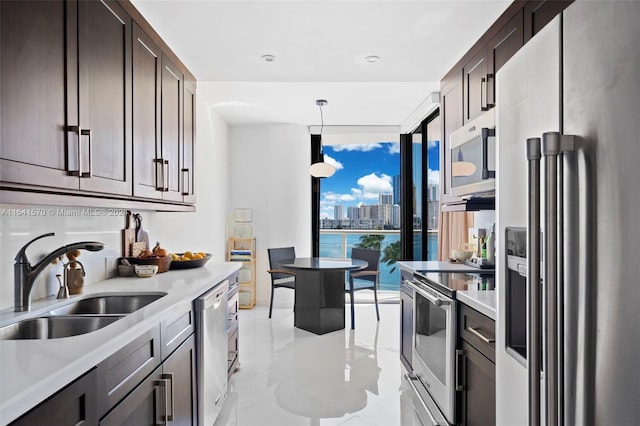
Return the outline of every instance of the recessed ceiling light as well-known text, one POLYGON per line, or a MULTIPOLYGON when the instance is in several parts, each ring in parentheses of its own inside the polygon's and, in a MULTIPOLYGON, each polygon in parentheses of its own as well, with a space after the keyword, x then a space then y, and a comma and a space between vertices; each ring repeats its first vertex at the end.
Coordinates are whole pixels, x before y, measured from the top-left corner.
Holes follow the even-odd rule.
POLYGON ((380 61, 380 57, 378 56, 372 55, 364 57, 364 60, 369 63, 376 63, 380 61))
POLYGON ((266 62, 273 62, 277 59, 276 58, 274 55, 268 54, 264 54, 266 55, 262 55, 261 58, 262 59, 266 62))

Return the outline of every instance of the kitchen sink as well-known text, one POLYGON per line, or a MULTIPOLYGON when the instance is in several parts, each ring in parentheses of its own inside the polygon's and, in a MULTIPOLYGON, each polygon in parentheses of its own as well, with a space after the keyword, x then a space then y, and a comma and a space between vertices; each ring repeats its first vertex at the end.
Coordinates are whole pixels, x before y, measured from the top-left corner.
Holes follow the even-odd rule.
POLYGON ((26 319, 0 328, 0 340, 42 339, 53 339, 74 336, 88 333, 104 327, 122 318, 124 315, 111 315, 107 316, 51 316, 26 319))
POLYGON ((166 295, 166 293, 149 293, 145 294, 113 295, 95 296, 80 300, 74 303, 68 304, 50 311, 50 315, 93 315, 116 314, 129 314, 153 302, 166 295))

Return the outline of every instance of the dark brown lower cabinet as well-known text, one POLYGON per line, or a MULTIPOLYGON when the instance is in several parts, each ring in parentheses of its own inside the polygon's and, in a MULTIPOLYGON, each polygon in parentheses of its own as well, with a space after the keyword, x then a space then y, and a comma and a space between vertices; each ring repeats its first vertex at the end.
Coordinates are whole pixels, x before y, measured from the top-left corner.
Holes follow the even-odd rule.
POLYGON ((459 382, 463 386, 463 390, 460 395, 460 413, 458 424, 463 425, 495 425, 496 416, 495 403, 495 364, 493 363, 472 346, 463 341, 461 346, 462 350, 459 362, 461 367, 460 371, 462 376, 459 382))
POLYGON ((80 425, 86 426, 98 424, 98 417, 96 383, 97 374, 95 368, 90 371, 34 408, 12 423, 11 426, 80 425))
POLYGON ((495 361, 495 321, 461 303, 460 304, 459 315, 459 336, 458 348, 456 352, 458 377, 456 379, 458 387, 458 412, 457 425, 475 426, 496 425, 496 402, 495 361))
POLYGON ((197 425, 195 358, 195 342, 194 335, 191 335, 180 347, 120 402, 100 421, 99 425, 140 425, 157 424, 180 425, 197 425))

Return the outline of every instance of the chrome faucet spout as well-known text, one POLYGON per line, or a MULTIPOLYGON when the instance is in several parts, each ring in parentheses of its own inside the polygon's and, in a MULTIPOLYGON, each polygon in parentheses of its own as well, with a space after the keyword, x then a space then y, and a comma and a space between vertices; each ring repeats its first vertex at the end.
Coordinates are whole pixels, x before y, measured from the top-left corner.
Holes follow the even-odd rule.
POLYGON ((31 265, 28 257, 26 254, 26 250, 33 242, 42 238, 55 235, 54 233, 48 233, 35 238, 23 246, 18 252, 15 258, 14 271, 14 311, 19 312, 30 310, 31 298, 31 293, 37 276, 54 260, 70 251, 82 249, 92 251, 99 251, 104 248, 104 244, 100 242, 90 241, 82 242, 78 242, 63 246, 55 250, 48 254, 35 265, 31 265))

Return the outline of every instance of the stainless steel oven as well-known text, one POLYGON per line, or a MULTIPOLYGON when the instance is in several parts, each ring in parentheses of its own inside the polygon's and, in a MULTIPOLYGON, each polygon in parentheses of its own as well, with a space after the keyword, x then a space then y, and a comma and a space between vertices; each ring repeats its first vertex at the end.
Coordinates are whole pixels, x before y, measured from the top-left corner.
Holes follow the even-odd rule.
POLYGON ((424 402, 423 409, 427 411, 428 423, 435 424, 455 424, 455 371, 456 305, 453 299, 435 290, 417 277, 403 282, 414 291, 414 330, 412 358, 413 376, 410 381, 412 386, 424 402), (433 409, 434 405, 438 407, 441 413, 433 409))
POLYGON ((495 174, 496 152, 494 139, 495 135, 495 126, 494 111, 490 110, 477 117, 452 133, 450 137, 451 163, 447 168, 451 178, 451 191, 454 196, 469 197, 474 196, 495 195, 495 174))

